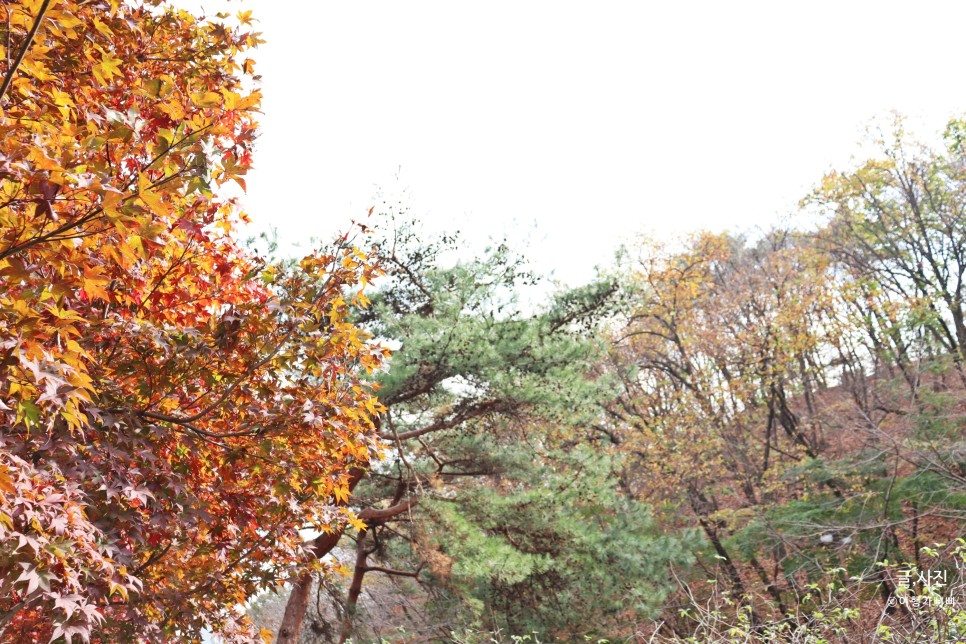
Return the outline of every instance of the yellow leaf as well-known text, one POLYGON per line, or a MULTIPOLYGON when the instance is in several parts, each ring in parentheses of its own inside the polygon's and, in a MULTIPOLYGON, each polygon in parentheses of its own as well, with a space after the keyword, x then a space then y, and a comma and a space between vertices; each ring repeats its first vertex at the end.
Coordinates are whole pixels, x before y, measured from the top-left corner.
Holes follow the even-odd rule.
POLYGON ((118 584, 109 581, 109 597, 115 594, 120 595, 126 602, 129 598, 128 592, 126 588, 118 584))
POLYGON ((55 88, 53 89, 51 94, 54 100, 55 105, 65 107, 74 107, 76 106, 69 94, 55 88))
POLYGON ((348 516, 348 521, 351 526, 357 530, 361 531, 367 528, 366 524, 361 520, 353 513, 348 516))
POLYGON ((109 300, 109 293, 104 287, 110 283, 110 278, 104 274, 102 270, 98 267, 84 267, 83 274, 82 287, 87 296, 92 300, 96 298, 108 302, 109 300))
POLYGON ((109 38, 113 38, 114 34, 107 26, 104 22, 95 17, 93 21, 94 23, 95 29, 104 35, 109 38))
POLYGON ((116 192, 105 192, 102 202, 102 207, 109 220, 114 221, 123 217, 123 213, 120 210, 120 206, 123 202, 121 194, 116 192))
POLYGON ((115 76, 120 74, 120 66, 122 62, 120 59, 114 58, 108 54, 103 53, 101 63, 93 67, 92 71, 99 81, 103 84, 111 80, 115 76))
POLYGON ((64 29, 72 29, 83 24, 83 22, 75 16, 67 12, 52 10, 54 11, 49 11, 47 15, 51 20, 56 21, 59 26, 64 29))
POLYGON ((224 99, 224 106, 226 110, 234 110, 239 102, 241 98, 239 94, 224 88, 220 91, 224 99))
POLYGON ((122 257, 132 263, 145 255, 141 238, 137 235, 128 235, 122 242, 117 245, 122 257))
POLYGON ((159 108, 170 116, 174 121, 180 121, 184 119, 186 115, 184 108, 176 99, 172 98, 167 102, 159 106, 159 108))
POLYGON ((166 208, 160 198, 151 188, 151 182, 145 174, 141 174, 138 181, 139 187, 139 198, 155 213, 162 213, 166 212, 166 208))
POLYGON ((13 484, 13 480, 9 473, 11 471, 4 465, 0 464, 0 492, 3 492, 7 494, 12 494, 15 492, 15 488, 13 484))
POLYGON ((241 110, 246 110, 258 105, 261 99, 261 93, 257 90, 239 100, 236 104, 234 109, 241 110))
POLYGON ((49 69, 41 62, 27 58, 21 63, 21 68, 25 70, 27 73, 41 81, 47 81, 56 78, 51 74, 49 73, 49 69))
POLYGON ((337 502, 347 503, 349 497, 347 488, 344 486, 338 486, 333 492, 337 502))
POLYGON ((192 97, 197 104, 202 107, 216 107, 222 105, 222 96, 214 92, 205 92, 203 93, 196 94, 192 97))

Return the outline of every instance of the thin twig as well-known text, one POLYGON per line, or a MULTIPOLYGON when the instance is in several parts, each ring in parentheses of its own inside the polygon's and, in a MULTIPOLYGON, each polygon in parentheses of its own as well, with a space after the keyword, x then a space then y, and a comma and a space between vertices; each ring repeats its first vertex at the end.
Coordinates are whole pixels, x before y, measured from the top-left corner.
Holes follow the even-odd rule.
POLYGON ((22 63, 23 59, 33 40, 53 0, 44 0, 41 6, 36 19, 15 61, 8 68, 3 81, 2 85, 0 85, 0 101, 2 101, 18 69, 22 63))

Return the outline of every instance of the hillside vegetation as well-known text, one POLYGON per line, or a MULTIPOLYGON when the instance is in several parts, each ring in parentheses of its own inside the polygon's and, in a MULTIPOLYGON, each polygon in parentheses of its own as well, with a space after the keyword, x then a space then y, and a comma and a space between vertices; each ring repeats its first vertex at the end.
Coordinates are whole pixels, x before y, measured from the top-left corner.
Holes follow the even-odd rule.
POLYGON ((226 187, 247 185, 260 99, 251 49, 261 42, 248 12, 200 19, 161 0, 21 0, 5 3, 0 47, 0 642, 201 642, 449 641, 937 642, 966 640, 966 122, 952 120, 938 150, 912 144, 898 127, 867 162, 825 176, 785 225, 749 234, 698 232, 679 242, 641 240, 590 284, 550 293, 509 239, 471 258, 457 237, 429 235, 406 213, 376 207, 347 233, 302 258, 257 252, 238 241, 237 226, 248 218, 226 187))

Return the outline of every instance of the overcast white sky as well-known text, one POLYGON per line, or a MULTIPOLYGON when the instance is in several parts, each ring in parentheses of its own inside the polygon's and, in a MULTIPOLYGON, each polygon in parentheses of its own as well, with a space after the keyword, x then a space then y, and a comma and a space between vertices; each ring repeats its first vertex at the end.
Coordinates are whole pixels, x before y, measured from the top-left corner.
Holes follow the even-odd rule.
POLYGON ((947 117, 966 111, 966 84, 963 80, 965 2, 719 2, 414 1, 290 2, 243 0, 228 6, 252 10, 268 43, 255 52, 265 94, 262 133, 245 203, 259 226, 276 226, 284 243, 330 234, 381 203, 380 192, 396 200, 404 191, 408 208, 435 229, 462 229, 472 241, 507 235, 524 246, 538 268, 572 284, 590 278, 594 264, 607 264, 617 244, 640 230, 669 235, 703 227, 741 229, 767 224, 788 211, 830 167, 847 164, 869 119, 895 109, 917 118, 928 129, 941 129, 947 117))

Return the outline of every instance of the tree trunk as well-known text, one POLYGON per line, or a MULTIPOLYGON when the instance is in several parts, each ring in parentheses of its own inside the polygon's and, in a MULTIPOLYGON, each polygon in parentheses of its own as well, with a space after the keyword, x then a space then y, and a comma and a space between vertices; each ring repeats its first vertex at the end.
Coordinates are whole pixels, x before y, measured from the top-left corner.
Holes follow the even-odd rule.
MULTIPOLYGON (((288 600, 279 630, 279 634, 276 644, 297 644, 308 605, 312 584, 313 576, 311 572, 305 572, 295 582, 288 600)), ((322 534, 312 542, 312 551, 314 559, 320 559, 330 552, 338 543, 342 535, 342 529, 334 532, 322 534)), ((350 495, 365 474, 365 470, 361 468, 353 468, 350 472, 348 487, 350 495)))
POLYGON ((297 644, 302 624, 308 606, 313 580, 311 572, 306 572, 295 582, 287 602, 278 635, 277 644, 297 644))
POLYGON ((339 644, 344 644, 352 634, 353 624, 364 577, 367 570, 367 559, 369 552, 366 548, 367 530, 361 530, 357 538, 357 553, 353 576, 348 592, 339 644))

